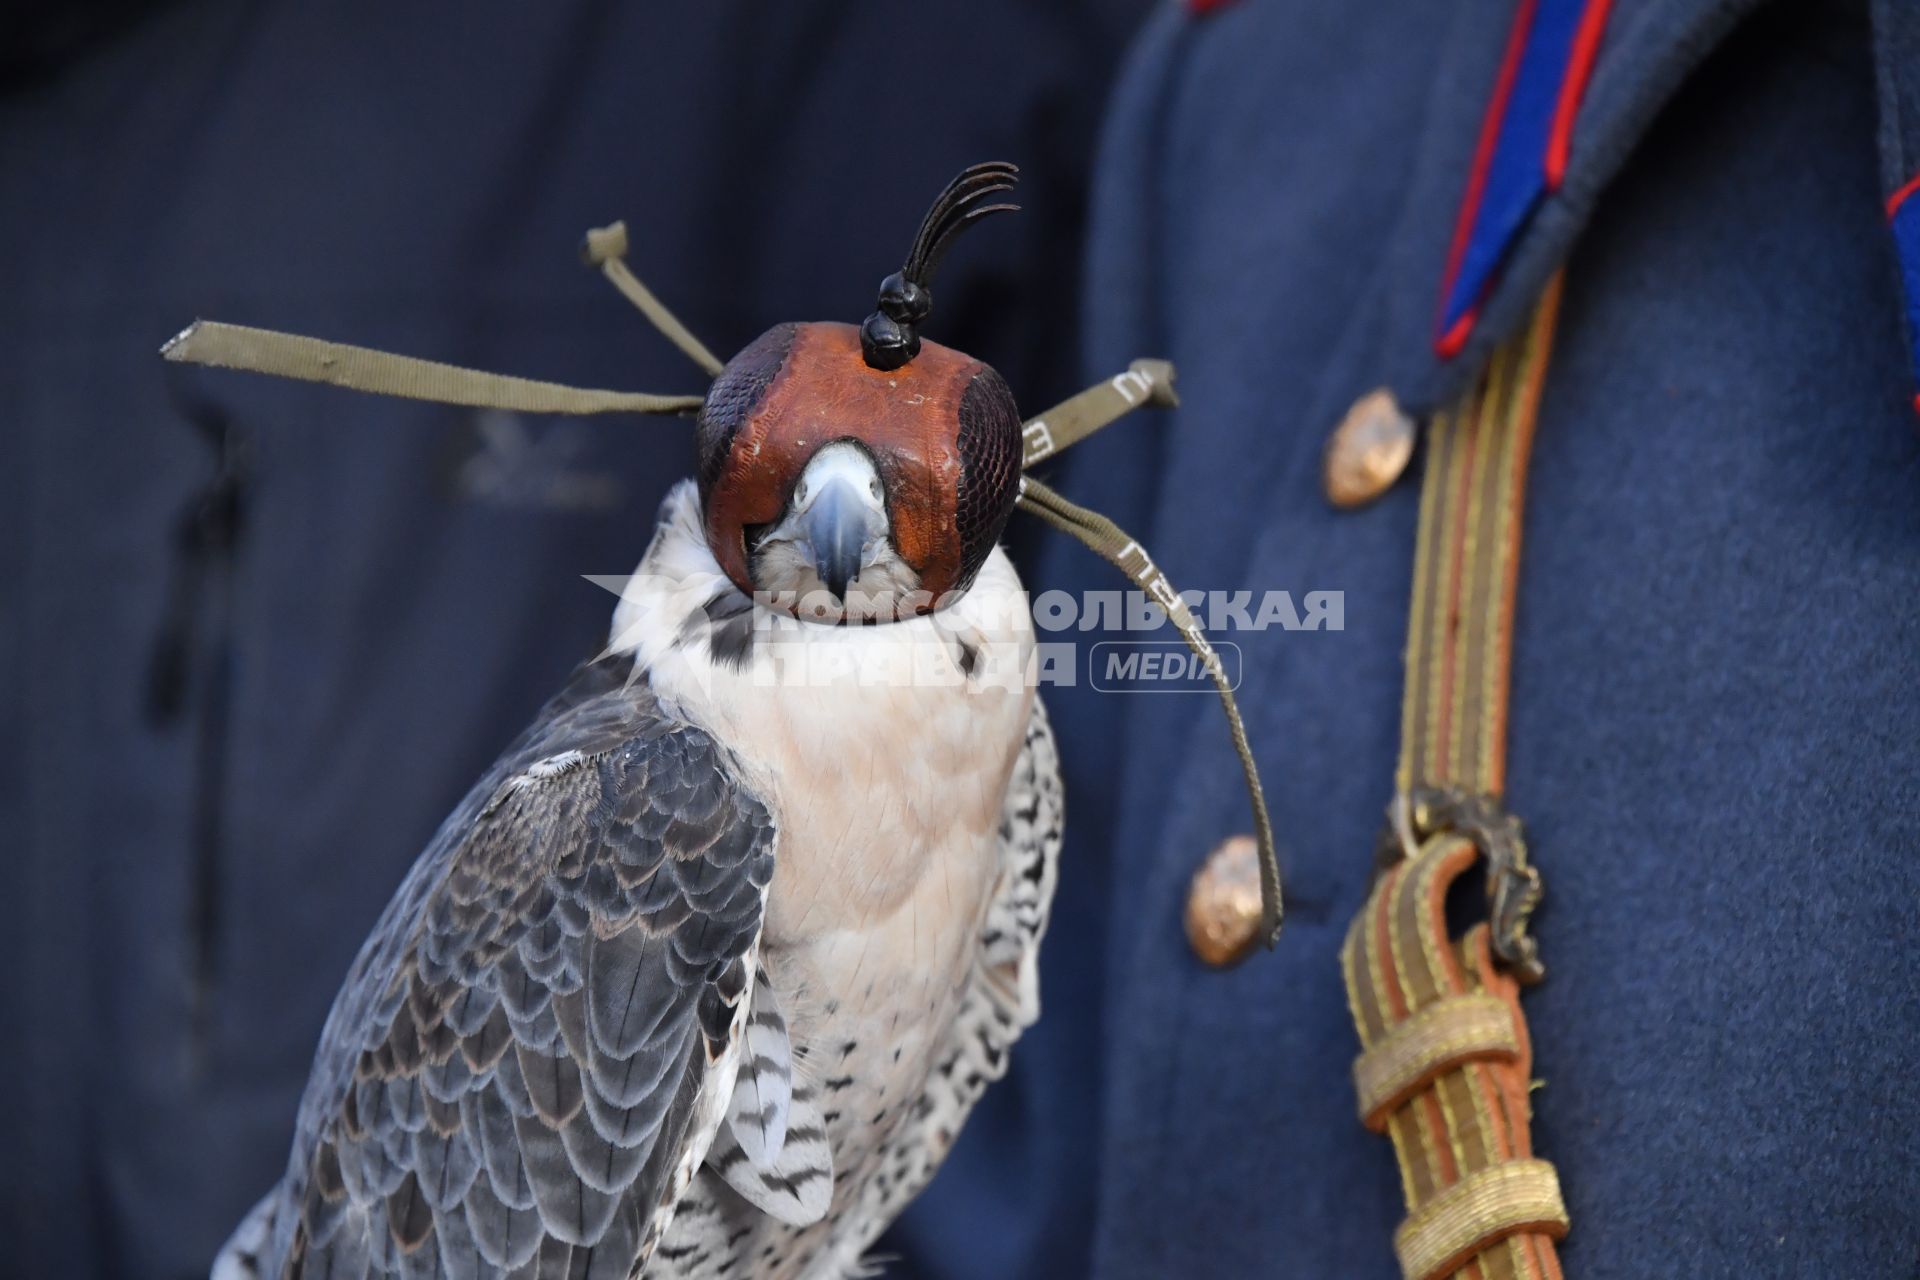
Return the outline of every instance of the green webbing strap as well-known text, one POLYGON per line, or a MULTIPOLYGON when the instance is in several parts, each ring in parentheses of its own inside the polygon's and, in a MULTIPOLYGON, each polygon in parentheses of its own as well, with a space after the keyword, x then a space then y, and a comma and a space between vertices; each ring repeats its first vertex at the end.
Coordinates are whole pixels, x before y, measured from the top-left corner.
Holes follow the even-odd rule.
POLYGON ((1133 361, 1128 370, 1079 393, 1042 414, 1027 420, 1023 427, 1023 467, 1029 467, 1069 447, 1142 405, 1164 408, 1176 407, 1179 401, 1173 389, 1174 366, 1162 359, 1140 359, 1133 361))
POLYGON ((364 392, 458 405, 557 414, 593 414, 606 413, 681 414, 697 412, 704 400, 702 396, 675 396, 582 389, 472 369, 285 333, 200 320, 169 341, 160 351, 166 360, 255 372, 336 386, 364 392))
MULTIPOLYGON (((372 393, 465 406, 556 414, 587 415, 603 413, 687 414, 699 411, 705 396, 675 396, 585 389, 491 373, 291 334, 200 320, 161 348, 167 360, 268 374, 372 393)), ((623 260, 629 244, 623 222, 588 231, 581 250, 584 261, 596 267, 676 346, 711 377, 717 376, 724 366, 629 270, 623 260)))
POLYGON ((658 330, 699 366, 711 378, 717 377, 724 366, 630 271, 624 261, 628 246, 627 232, 623 220, 607 226, 588 230, 582 246, 582 258, 590 265, 598 266, 609 281, 651 321, 658 330))
MULTIPOLYGON (((1282 922, 1281 886, 1273 833, 1255 760, 1224 668, 1189 607, 1142 547, 1108 518, 1071 502, 1032 477, 1021 477, 1019 504, 1057 529, 1074 537, 1121 570, 1162 608, 1211 675, 1220 696, 1249 793, 1259 854, 1262 904, 1261 935, 1270 948, 1276 941, 1282 922)), ((1107 424, 1101 421, 1088 431, 1107 424)))

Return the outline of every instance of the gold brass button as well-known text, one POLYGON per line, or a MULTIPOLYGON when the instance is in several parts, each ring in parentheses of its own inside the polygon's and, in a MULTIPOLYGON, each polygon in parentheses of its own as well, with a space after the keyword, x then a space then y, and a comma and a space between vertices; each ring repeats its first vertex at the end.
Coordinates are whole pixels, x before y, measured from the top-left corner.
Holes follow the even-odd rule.
POLYGON ((1416 435, 1414 422, 1402 411, 1390 391, 1381 387, 1356 400, 1330 437, 1325 453, 1323 479, 1326 496, 1333 505, 1347 510, 1368 504, 1390 488, 1405 470, 1413 452, 1416 435))
POLYGON ((1205 963, 1220 968, 1230 967, 1246 957, 1258 940, 1261 912, 1261 899, 1258 848, 1253 836, 1242 834, 1228 838, 1212 852, 1192 878, 1185 916, 1186 931, 1194 953, 1205 963))

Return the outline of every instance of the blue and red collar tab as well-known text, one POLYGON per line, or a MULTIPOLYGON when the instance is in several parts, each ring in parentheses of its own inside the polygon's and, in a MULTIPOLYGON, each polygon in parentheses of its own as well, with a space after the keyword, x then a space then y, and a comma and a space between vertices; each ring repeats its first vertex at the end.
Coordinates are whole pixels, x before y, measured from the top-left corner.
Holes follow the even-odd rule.
POLYGON ((1479 305, 1494 285, 1508 251, 1544 197, 1558 189, 1566 173, 1574 124, 1604 35, 1611 0, 1520 0, 1484 119, 1449 252, 1435 335, 1435 350, 1444 358, 1462 350, 1477 320, 1479 305))
MULTIPOLYGON (((1894 240, 1901 278, 1911 358, 1916 377, 1920 377, 1920 174, 1916 174, 1890 195, 1885 206, 1889 227, 1894 240)), ((1916 412, 1920 412, 1920 394, 1916 394, 1913 403, 1916 412)))

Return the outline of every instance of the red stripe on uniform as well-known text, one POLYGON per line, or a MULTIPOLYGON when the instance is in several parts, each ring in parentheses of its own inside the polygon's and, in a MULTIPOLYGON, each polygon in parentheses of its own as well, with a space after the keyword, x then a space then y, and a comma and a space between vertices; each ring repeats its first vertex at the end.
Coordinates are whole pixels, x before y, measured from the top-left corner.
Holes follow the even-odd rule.
POLYGON ((1460 636, 1465 554, 1476 457, 1486 405, 1483 400, 1475 406, 1474 415, 1456 428, 1463 437, 1464 450, 1455 501, 1457 505, 1449 562, 1449 575, 1442 598, 1446 601, 1438 704, 1440 708, 1432 740, 1434 777, 1450 780, 1464 763, 1452 760, 1450 736, 1454 699, 1454 672, 1460 636))
POLYGON ((1463 349, 1477 318, 1477 307, 1473 307, 1464 312, 1451 328, 1445 331, 1436 343, 1436 352, 1443 358, 1450 358, 1456 355, 1463 349))
POLYGON ((1887 218, 1891 220, 1908 197, 1914 194, 1916 190, 1920 190, 1920 173, 1916 175, 1896 191, 1888 199, 1885 206, 1887 218))
POLYGON ((1576 34, 1555 112, 1546 155, 1546 180, 1549 191, 1557 190, 1567 167, 1571 135, 1575 118, 1592 70, 1611 5, 1611 0, 1588 0, 1576 34))
MULTIPOLYGON (((1474 228, 1508 103, 1535 12, 1537 0, 1522 0, 1511 30, 1492 97, 1483 121, 1467 186, 1449 251, 1440 305, 1443 316, 1474 228)), ((1436 342, 1436 347, 1444 357, 1458 352, 1472 326, 1473 314, 1469 312, 1436 342)))

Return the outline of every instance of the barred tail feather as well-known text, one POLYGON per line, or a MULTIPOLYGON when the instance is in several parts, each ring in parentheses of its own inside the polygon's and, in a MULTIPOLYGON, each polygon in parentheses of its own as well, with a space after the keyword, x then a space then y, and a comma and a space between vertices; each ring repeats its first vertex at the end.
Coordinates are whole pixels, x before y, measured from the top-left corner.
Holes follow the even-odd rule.
POLYGON ((758 971, 752 992, 740 1066, 728 1112, 728 1128, 740 1149, 757 1169, 767 1170, 775 1167, 788 1133, 793 1084, 791 1047, 786 1023, 764 971, 758 971))
POLYGON ((278 1192, 277 1187, 258 1202, 249 1212, 222 1247, 212 1265, 209 1280, 261 1280, 265 1256, 272 1238, 278 1192))

